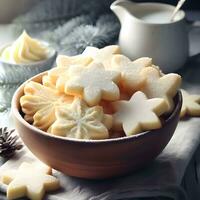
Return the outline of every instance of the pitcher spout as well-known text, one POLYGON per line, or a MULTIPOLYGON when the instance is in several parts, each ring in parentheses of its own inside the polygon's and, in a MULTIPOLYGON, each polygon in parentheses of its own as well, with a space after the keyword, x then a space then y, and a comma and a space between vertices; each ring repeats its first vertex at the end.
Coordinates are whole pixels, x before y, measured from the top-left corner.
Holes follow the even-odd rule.
POLYGON ((117 0, 111 4, 110 9, 115 13, 119 20, 121 24, 123 23, 124 19, 129 12, 130 7, 132 7, 133 3, 133 2, 126 0, 117 0))

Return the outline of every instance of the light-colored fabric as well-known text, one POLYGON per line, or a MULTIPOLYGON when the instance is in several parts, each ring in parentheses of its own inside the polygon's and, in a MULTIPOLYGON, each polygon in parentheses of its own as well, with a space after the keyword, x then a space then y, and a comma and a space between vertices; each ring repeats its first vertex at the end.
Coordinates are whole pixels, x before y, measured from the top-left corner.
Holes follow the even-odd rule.
MULTIPOLYGON (((193 118, 179 122, 178 126, 172 139, 165 149, 155 161, 144 169, 138 171, 123 177, 107 180, 97 181, 93 181, 70 177, 56 171, 53 173, 61 180, 62 189, 55 193, 47 196, 46 198, 52 200, 63 200, 74 199, 85 200, 92 199, 90 200, 107 199, 121 199, 137 197, 158 196, 166 196, 175 199, 179 199, 183 200, 187 198, 180 186, 185 170, 190 160, 200 141, 200 118, 193 118)), ((15 158, 8 160, 0 169, 0 175, 4 169, 5 170, 11 168, 16 168, 24 161, 32 162, 36 159, 25 147, 21 152, 17 154, 15 158)))

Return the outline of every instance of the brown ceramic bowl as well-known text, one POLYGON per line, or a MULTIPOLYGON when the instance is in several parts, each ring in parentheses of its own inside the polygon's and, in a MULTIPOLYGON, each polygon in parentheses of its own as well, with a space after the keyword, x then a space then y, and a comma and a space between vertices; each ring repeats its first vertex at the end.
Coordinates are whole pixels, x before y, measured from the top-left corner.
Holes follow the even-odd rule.
MULTIPOLYGON (((171 115, 166 119, 162 128, 142 133, 137 135, 125 137, 101 140, 89 140, 71 139, 54 136, 42 131, 26 122, 23 118, 21 114, 19 101, 21 96, 23 95, 23 89, 26 82, 19 87, 14 96, 12 102, 12 110, 17 131, 27 147, 42 161, 53 168, 58 170, 68 175, 85 178, 94 179, 99 179, 113 177, 125 174, 144 166, 154 159, 162 151, 169 141, 173 134, 177 125, 179 119, 179 115, 182 103, 181 93, 179 91, 174 99, 175 103, 175 107, 171 115)), ((44 74, 44 72, 30 79, 39 82, 44 74)))

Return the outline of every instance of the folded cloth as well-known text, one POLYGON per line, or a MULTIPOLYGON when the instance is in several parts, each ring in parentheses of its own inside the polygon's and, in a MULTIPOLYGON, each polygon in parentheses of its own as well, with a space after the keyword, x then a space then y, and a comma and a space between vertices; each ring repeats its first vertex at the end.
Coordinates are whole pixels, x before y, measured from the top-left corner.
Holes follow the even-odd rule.
MULTIPOLYGON (((69 200, 73 199, 84 200, 97 200, 101 199, 106 200, 124 199, 142 197, 154 197, 158 196, 169 197, 173 199, 179 199, 183 200, 188 198, 187 197, 180 185, 187 166, 200 141, 200 118, 191 118, 187 120, 180 121, 176 130, 171 140, 162 153, 151 164, 140 170, 132 173, 123 177, 104 180, 88 180, 77 178, 67 176, 57 171, 54 171, 54 175, 60 179, 62 189, 55 193, 46 196, 46 199, 51 200, 69 200)), ((0 175, 4 170, 16 168, 24 161, 30 162, 34 162, 38 159, 32 155, 28 149, 24 147, 16 156, 8 161, 0 167, 0 175)), ((5 185, 1 185, 0 189, 3 193, 7 190, 5 185)))

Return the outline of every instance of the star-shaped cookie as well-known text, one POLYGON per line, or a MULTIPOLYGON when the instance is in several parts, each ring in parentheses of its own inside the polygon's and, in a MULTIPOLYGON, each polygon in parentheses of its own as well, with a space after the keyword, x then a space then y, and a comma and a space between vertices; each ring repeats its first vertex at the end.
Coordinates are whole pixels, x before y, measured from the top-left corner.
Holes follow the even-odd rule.
POLYGON ((146 94, 148 98, 156 98, 154 97, 164 98, 168 106, 168 112, 172 111, 172 110, 174 106, 173 98, 176 94, 181 84, 181 76, 177 74, 173 73, 168 74, 161 76, 160 71, 153 67, 148 67, 144 69, 143 69, 141 73, 142 76, 146 77, 146 81, 144 85, 140 90, 146 94))
POLYGON ((118 45, 109 45, 111 46, 107 46, 103 48, 99 49, 95 47, 88 46, 83 52, 82 55, 87 56, 91 56, 93 58, 94 62, 98 62, 103 64, 106 69, 109 69, 111 65, 111 60, 113 55, 116 54, 120 54, 120 49, 118 45))
POLYGON ((79 98, 76 98, 70 106, 66 107, 58 107, 56 110, 56 120, 49 129, 48 132, 55 135, 79 139, 105 139, 109 137, 108 129, 110 129, 112 125, 112 116, 107 114, 103 114, 103 108, 99 106, 92 107, 88 107, 84 101, 79 98))
POLYGON ((75 70, 77 75, 72 77, 66 82, 65 87, 65 93, 75 95, 82 95, 84 100, 91 106, 97 105, 100 101, 102 99, 110 101, 118 100, 120 96, 119 87, 115 84, 119 82, 120 78, 120 73, 116 71, 106 71, 104 67, 101 63, 93 63, 86 67, 85 68, 74 66, 71 71, 75 70))
POLYGON ((152 65, 152 59, 147 57, 143 57, 136 60, 132 61, 130 59, 123 55, 114 55, 111 61, 111 69, 114 70, 121 72, 121 82, 124 88, 128 90, 129 91, 138 91, 144 83, 146 78, 143 76, 141 74, 142 69, 144 69, 144 68, 152 65))
POLYGON ((83 55, 70 56, 62 55, 58 55, 58 56, 56 60, 57 67, 67 67, 75 65, 79 65, 86 66, 92 62, 93 60, 91 56, 83 55))
POLYGON ((85 66, 81 65, 70 65, 72 66, 64 67, 57 67, 52 69, 48 71, 48 76, 47 74, 48 80, 46 77, 46 81, 49 81, 47 82, 46 83, 44 79, 44 81, 47 86, 49 83, 50 81, 54 86, 55 84, 54 88, 55 86, 60 92, 64 92, 65 83, 72 77, 77 75, 82 71, 84 70, 85 66))
POLYGON ((68 95, 59 93, 55 90, 51 88, 47 87, 36 82, 31 81, 26 84, 26 85, 24 89, 24 94, 25 95, 20 98, 20 103, 22 110, 25 115, 25 120, 26 120, 42 130, 47 130, 50 125, 55 121, 55 109, 57 106, 64 105, 66 106, 73 101, 73 97, 68 95))
POLYGON ((59 55, 56 60, 57 65, 58 66, 54 68, 50 70, 49 70, 47 75, 43 77, 43 82, 46 86, 55 87, 56 85, 57 79, 62 76, 63 77, 65 77, 65 79, 68 79, 68 69, 71 67, 78 65, 83 67, 89 65, 92 61, 93 60, 91 57, 82 55, 72 56, 59 55))
POLYGON ((180 117, 183 117, 188 114, 188 115, 193 116, 200 116, 200 95, 191 95, 187 92, 185 90, 181 89, 182 96, 183 100, 182 108, 181 109, 180 117))
POLYGON ((57 190, 60 186, 58 179, 51 175, 50 176, 50 171, 48 167, 44 168, 38 167, 33 164, 23 162, 17 170, 9 170, 4 172, 2 176, 2 181, 3 183, 8 185, 7 192, 7 198, 11 200, 12 199, 16 199, 22 197, 27 197, 32 200, 42 200, 43 197, 46 191, 50 191, 57 190))
POLYGON ((118 111, 114 114, 114 126, 119 130, 120 126, 124 131, 127 136, 133 135, 144 131, 160 128, 161 126, 161 122, 159 118, 160 115, 164 113, 167 109, 167 105, 164 99, 160 98, 147 99, 147 98, 144 93, 143 93, 139 91, 135 93, 134 93, 130 100, 128 101, 122 101, 114 102, 113 104, 114 108, 118 111))

